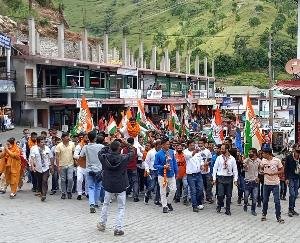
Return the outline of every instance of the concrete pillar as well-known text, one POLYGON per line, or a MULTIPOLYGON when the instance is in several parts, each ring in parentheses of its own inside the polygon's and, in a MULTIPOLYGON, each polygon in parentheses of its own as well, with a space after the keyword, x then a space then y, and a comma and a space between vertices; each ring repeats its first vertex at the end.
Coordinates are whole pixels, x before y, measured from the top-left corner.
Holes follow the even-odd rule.
POLYGON ((64 32, 64 25, 63 23, 59 25, 58 26, 58 41, 57 39, 58 43, 58 57, 60 58, 64 58, 64 39, 65 41, 64 32))
POLYGON ((180 73, 180 54, 178 50, 176 52, 176 72, 179 73, 180 73))
POLYGON ((127 49, 127 61, 126 62, 128 67, 132 66, 131 65, 131 50, 129 49, 127 49))
POLYGON ((79 41, 79 56, 80 60, 83 60, 83 45, 82 41, 79 41))
POLYGON ((208 60, 206 56, 204 59, 204 76, 207 77, 208 75, 208 60))
POLYGON ((131 67, 134 67, 134 62, 135 62, 134 58, 134 54, 132 52, 130 55, 130 61, 131 67))
POLYGON ((89 56, 88 55, 88 36, 87 29, 84 29, 82 33, 82 47, 83 59, 84 61, 88 61, 89 56))
POLYGON ((212 62, 211 66, 212 64, 211 69, 212 73, 212 77, 215 77, 215 63, 213 58, 212 62))
POLYGON ((164 67, 165 67, 164 71, 168 71, 169 63, 169 52, 167 48, 165 48, 164 53, 165 51, 164 63, 164 67))
POLYGON ((40 36, 39 32, 36 32, 36 54, 40 54, 40 36))
POLYGON ((191 56, 190 55, 190 51, 187 52, 186 63, 186 74, 190 74, 190 62, 191 56))
POLYGON ((48 130, 51 126, 50 121, 50 109, 48 106, 48 112, 47 113, 48 117, 47 121, 48 119, 48 125, 47 123, 48 127, 48 130))
POLYGON ((144 62, 144 53, 143 42, 140 43, 139 54, 139 65, 140 63, 139 67, 141 68, 144 68, 144 64, 143 66, 144 62))
POLYGON ((28 21, 29 35, 29 55, 36 55, 36 42, 35 44, 36 39, 35 35, 36 33, 35 22, 34 18, 30 17, 28 21))
POLYGON ((171 70, 171 62, 169 57, 168 60, 168 64, 167 71, 170 72, 171 70))
POLYGON ((101 61, 101 46, 99 45, 97 45, 97 62, 100 63, 101 61))
POLYGON ((160 62, 160 69, 161 71, 165 71, 165 57, 163 56, 160 62))
POLYGON ((7 106, 6 104, 7 108, 11 108, 11 93, 7 93, 7 106))
POLYGON ((128 65, 127 62, 127 39, 124 35, 122 45, 122 62, 123 66, 127 66, 128 65))
POLYGON ((35 107, 33 110, 33 126, 34 128, 38 127, 38 111, 35 107))
POLYGON ((158 69, 156 68, 157 64, 156 61, 157 63, 157 53, 156 46, 153 46, 152 51, 152 55, 150 65, 150 69, 154 70, 158 69))
POLYGON ((11 67, 11 49, 6 49, 6 64, 7 74, 8 78, 10 78, 11 74, 10 75, 11 67))
POLYGON ((116 47, 114 47, 113 50, 113 59, 114 61, 118 61, 119 60, 116 47))
POLYGON ((195 75, 199 76, 199 63, 200 65, 199 61, 199 57, 197 54, 195 61, 195 75))
POLYGON ((108 38, 108 34, 104 34, 103 41, 103 59, 105 64, 109 63, 108 62, 108 55, 109 45, 108 38))

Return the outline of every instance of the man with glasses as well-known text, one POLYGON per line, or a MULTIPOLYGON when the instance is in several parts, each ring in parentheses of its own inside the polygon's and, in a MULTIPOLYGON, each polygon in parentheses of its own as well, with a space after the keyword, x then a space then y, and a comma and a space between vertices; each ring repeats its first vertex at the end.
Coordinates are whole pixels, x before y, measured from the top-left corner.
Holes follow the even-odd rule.
POLYGON ((291 217, 295 216, 299 216, 299 215, 295 210, 295 202, 298 195, 299 182, 300 166, 299 160, 300 158, 300 145, 296 143, 293 147, 293 152, 287 156, 285 166, 285 174, 286 184, 288 185, 289 189, 289 209, 288 216, 291 217))

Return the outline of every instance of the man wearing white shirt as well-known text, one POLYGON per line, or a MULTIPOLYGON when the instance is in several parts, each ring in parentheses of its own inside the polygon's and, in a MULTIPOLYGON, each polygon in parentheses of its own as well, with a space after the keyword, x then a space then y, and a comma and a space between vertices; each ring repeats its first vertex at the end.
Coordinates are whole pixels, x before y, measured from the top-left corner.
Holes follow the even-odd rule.
POLYGON ((148 204, 150 196, 151 196, 151 192, 155 191, 155 198, 154 203, 157 205, 161 205, 159 201, 160 201, 160 190, 158 182, 158 175, 157 170, 153 168, 156 153, 161 149, 161 142, 160 140, 156 140, 153 145, 155 146, 147 153, 144 163, 145 168, 145 172, 147 176, 148 187, 146 193, 145 192, 144 203, 148 204))
POLYGON ((39 136, 41 137, 37 137, 37 145, 34 145, 31 149, 30 157, 32 162, 32 168, 35 173, 36 171, 37 183, 37 189, 41 196, 41 201, 45 201, 47 192, 48 190, 48 186, 49 170, 51 163, 52 154, 48 146, 45 145, 45 141, 43 137, 39 136))
POLYGON ((201 169, 203 169, 203 164, 200 153, 199 152, 199 147, 195 148, 195 143, 193 140, 189 140, 187 143, 188 148, 184 150, 184 154, 186 162, 186 171, 188 184, 190 188, 191 198, 192 202, 193 212, 198 212, 204 208, 202 204, 203 198, 203 182, 201 173, 201 169))
POLYGON ((215 185, 218 178, 217 189, 217 196, 218 202, 216 211, 220 214, 221 208, 224 204, 224 199, 226 195, 226 210, 225 214, 231 215, 230 206, 232 194, 233 184, 233 180, 235 185, 237 185, 238 173, 237 168, 236 161, 234 157, 230 155, 229 150, 230 146, 224 143, 221 147, 221 155, 217 157, 214 165, 213 172, 213 181, 215 185))
POLYGON ((203 165, 201 172, 202 176, 205 193, 206 199, 209 203, 213 203, 212 184, 212 179, 210 171, 210 165, 212 156, 210 151, 206 148, 205 149, 205 144, 207 141, 207 139, 205 138, 201 138, 198 143, 200 151, 199 151, 203 165))

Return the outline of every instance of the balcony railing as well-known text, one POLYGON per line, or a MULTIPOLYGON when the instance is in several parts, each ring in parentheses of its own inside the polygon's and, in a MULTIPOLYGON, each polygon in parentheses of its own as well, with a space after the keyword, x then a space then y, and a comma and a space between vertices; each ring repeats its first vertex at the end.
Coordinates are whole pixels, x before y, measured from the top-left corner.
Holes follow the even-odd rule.
MULTIPOLYGON (((29 86, 25 86, 25 95, 27 99, 55 98, 79 98, 83 95, 88 98, 113 99, 120 98, 120 91, 112 90, 108 90, 93 88, 87 88, 87 89, 79 87, 74 88, 68 87, 63 88, 58 86, 35 87, 29 86)), ((182 91, 174 92, 162 92, 162 98, 183 98, 188 97, 186 93, 182 91)), ((193 98, 198 99, 204 99, 208 98, 208 92, 204 90, 193 90, 193 98)), ((140 90, 141 94, 139 97, 146 99, 147 97, 147 90, 140 90)), ((137 95, 133 95, 132 99, 133 98, 138 97, 137 95)), ((210 94, 209 98, 213 98, 210 94)), ((160 97, 155 98, 159 99, 160 97)))
POLYGON ((15 70, 11 70, 9 71, 5 68, 0 68, 0 80, 5 80, 16 81, 16 72, 15 70))

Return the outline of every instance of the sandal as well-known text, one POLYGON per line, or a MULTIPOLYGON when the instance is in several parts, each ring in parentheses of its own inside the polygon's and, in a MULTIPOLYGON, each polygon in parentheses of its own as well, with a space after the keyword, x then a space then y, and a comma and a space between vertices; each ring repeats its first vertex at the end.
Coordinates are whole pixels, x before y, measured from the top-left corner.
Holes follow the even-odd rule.
POLYGON ((278 223, 282 224, 286 223, 285 222, 280 216, 277 220, 278 223))
POLYGON ((266 215, 262 215, 261 221, 266 221, 267 219, 266 220, 266 215))

